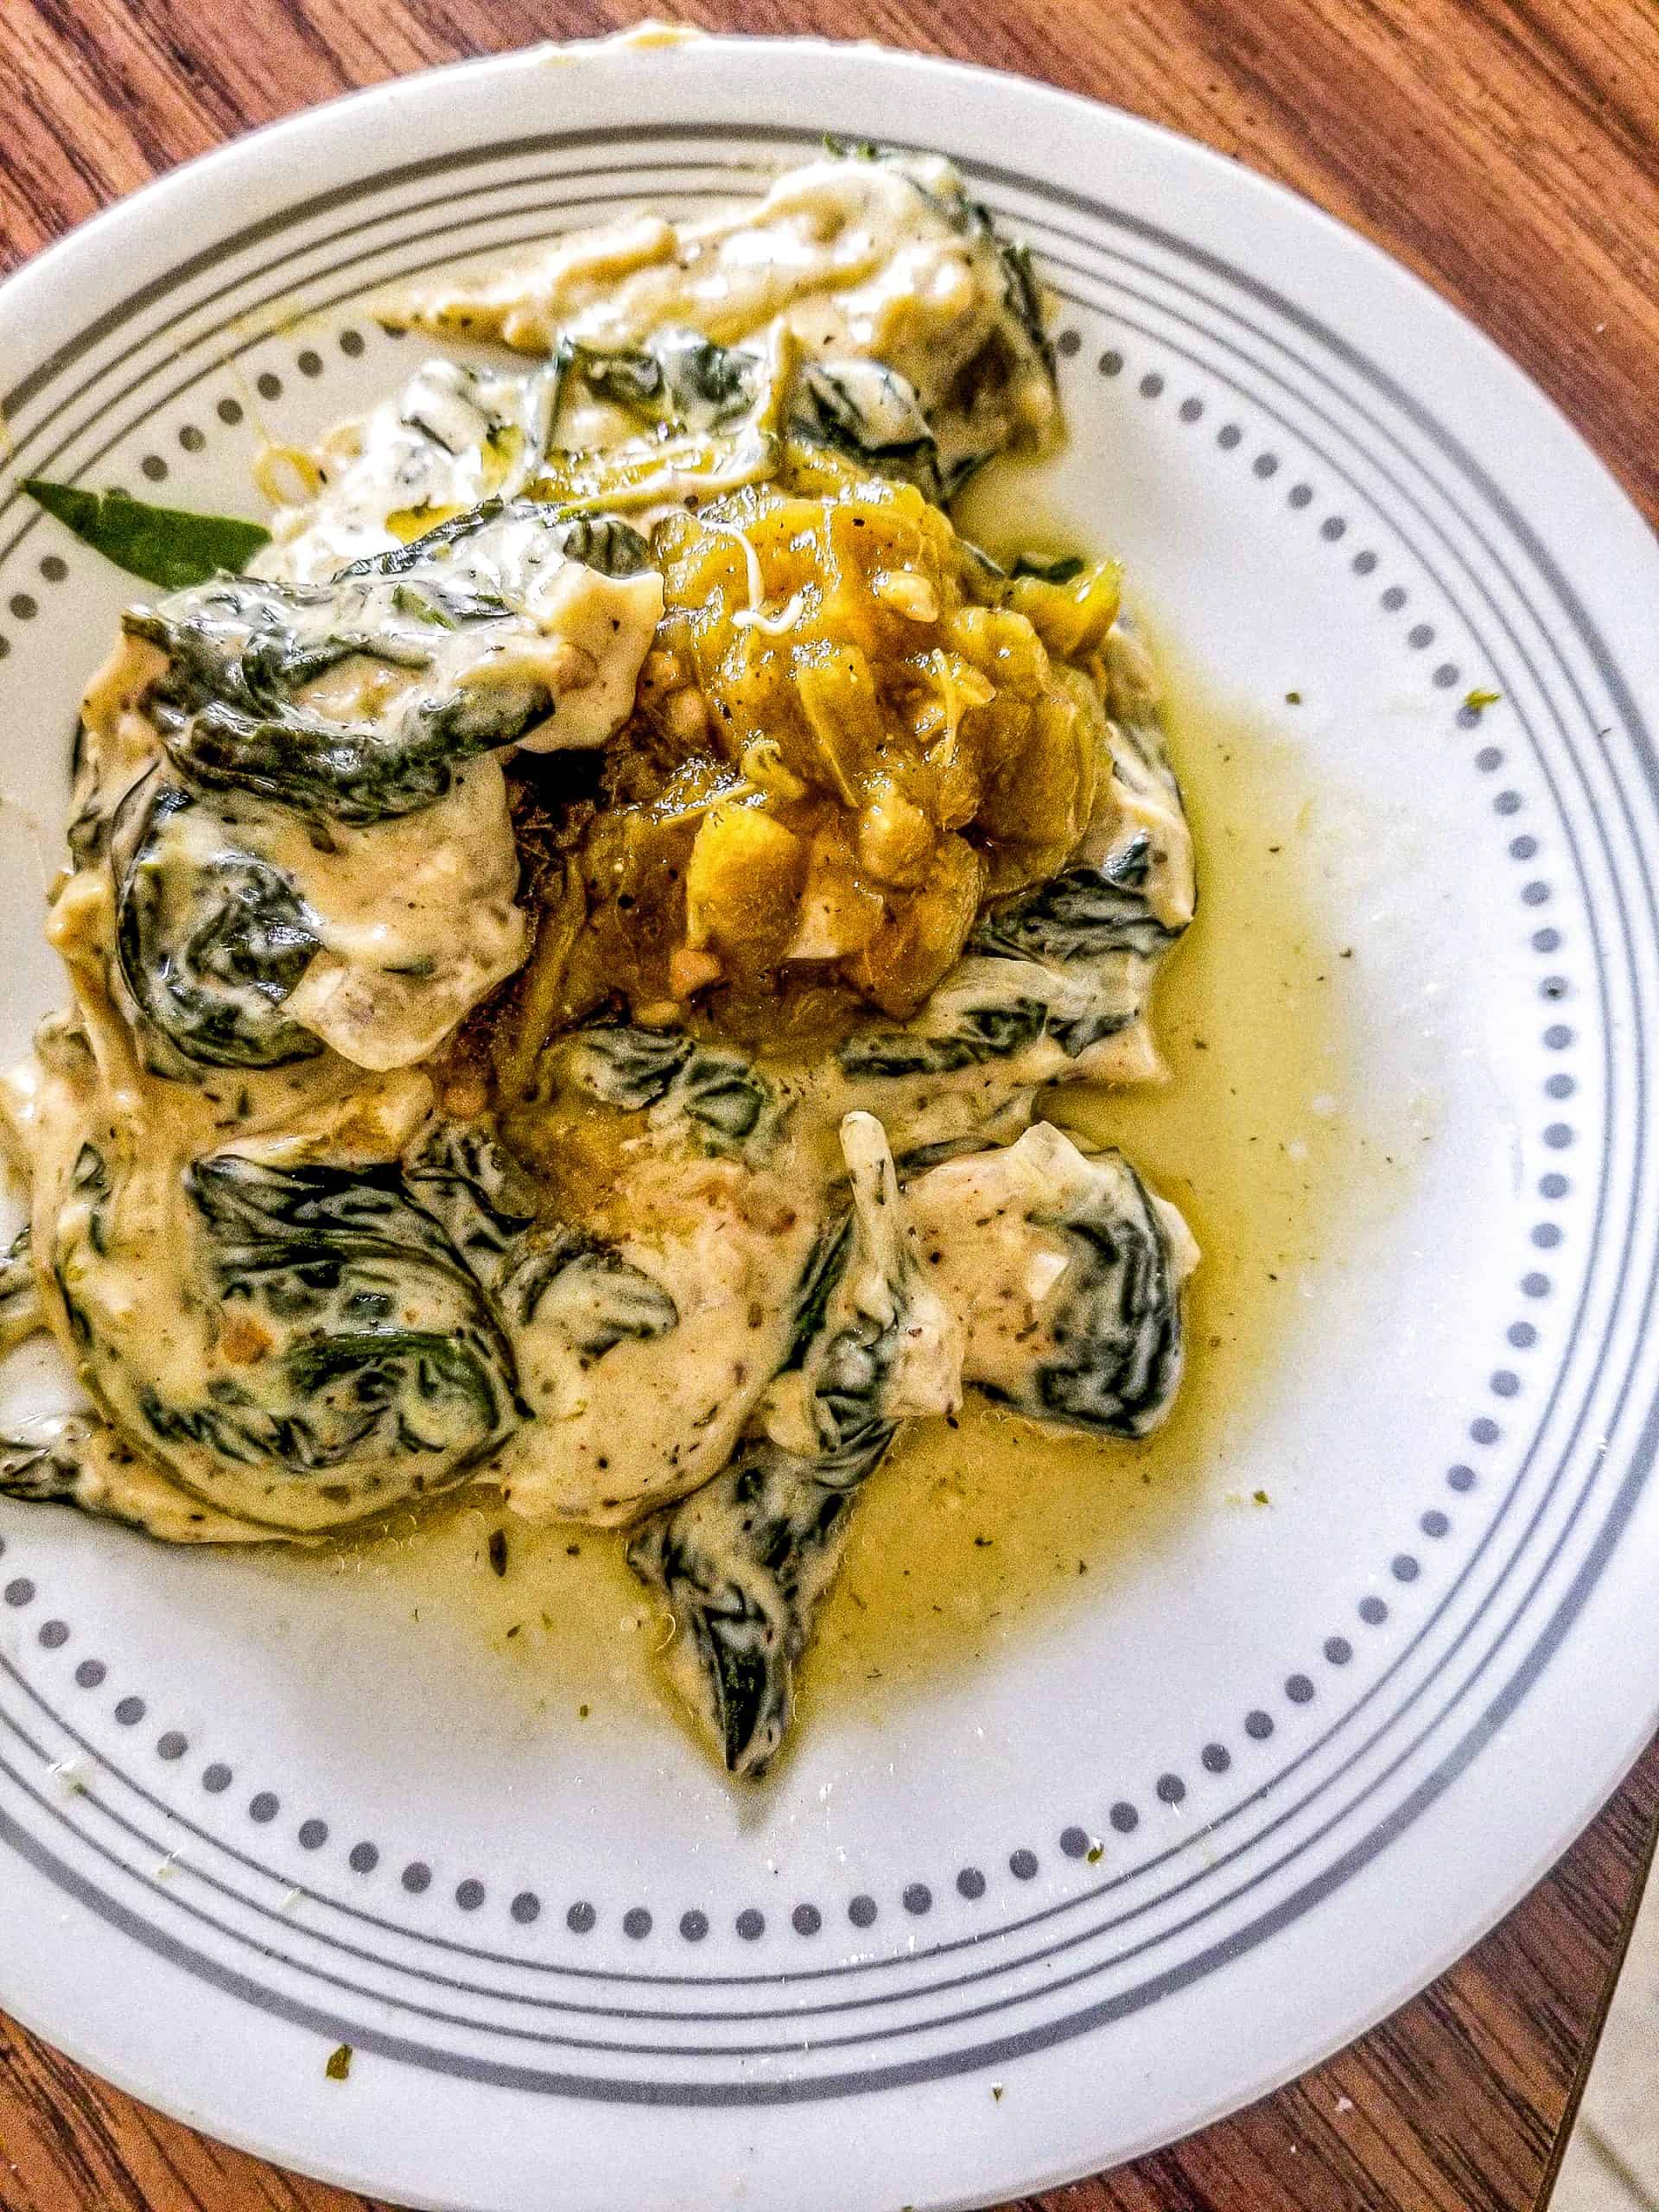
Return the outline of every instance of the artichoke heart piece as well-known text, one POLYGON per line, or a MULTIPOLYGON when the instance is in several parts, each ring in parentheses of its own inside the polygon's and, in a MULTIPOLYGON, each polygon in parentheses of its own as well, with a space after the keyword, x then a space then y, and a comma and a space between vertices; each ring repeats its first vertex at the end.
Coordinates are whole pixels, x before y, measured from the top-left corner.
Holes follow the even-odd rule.
POLYGON ((759 1777, 775 1753, 791 1721, 794 1672, 839 1564, 856 1494, 883 1458, 902 1419, 953 1409, 960 1399, 961 1336, 951 1316, 919 1275, 886 1136, 872 1116, 852 1114, 842 1125, 842 1143, 852 1187, 852 1221, 834 1226, 815 1252, 799 1286, 796 1351, 763 1404, 763 1433, 745 1441, 719 1476, 682 1503, 646 1521, 628 1548, 629 1563, 668 1607, 676 1633, 664 1662, 671 1681, 734 1774, 759 1777))
POLYGON ((780 961, 796 929, 796 909, 806 876, 808 853, 805 844, 779 821, 756 808, 739 803, 715 806, 707 812, 698 828, 686 871, 687 944, 694 949, 709 946, 729 959, 738 971, 765 972, 780 961))

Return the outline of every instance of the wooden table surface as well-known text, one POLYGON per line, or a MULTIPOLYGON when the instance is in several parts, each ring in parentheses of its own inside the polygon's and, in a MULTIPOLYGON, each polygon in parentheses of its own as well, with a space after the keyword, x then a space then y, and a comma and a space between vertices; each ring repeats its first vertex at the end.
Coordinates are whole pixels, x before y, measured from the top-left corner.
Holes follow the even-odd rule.
MULTIPOLYGON (((1651 518, 1659 518, 1659 443, 1648 432, 1659 348, 1659 4, 1643 0, 690 0, 675 12, 709 27, 865 36, 1013 67, 1122 105, 1202 139, 1298 188, 1395 253, 1496 334, 1582 427, 1651 518)), ((1609 1999, 1659 1822, 1659 1746, 1654 1747, 1603 1816, 1531 1898, 1452 1973, 1372 2036, 1293 2088, 1168 2152, 1043 2200, 1044 2212, 1525 2212, 1544 2202, 1609 1999)), ((615 29, 638 11, 600 0, 0 0, 0 266, 7 268, 159 170, 274 116, 450 57, 615 29)), ((0 2212, 337 2212, 365 2203, 221 2149, 111 2090, 0 2019, 0 2212)))

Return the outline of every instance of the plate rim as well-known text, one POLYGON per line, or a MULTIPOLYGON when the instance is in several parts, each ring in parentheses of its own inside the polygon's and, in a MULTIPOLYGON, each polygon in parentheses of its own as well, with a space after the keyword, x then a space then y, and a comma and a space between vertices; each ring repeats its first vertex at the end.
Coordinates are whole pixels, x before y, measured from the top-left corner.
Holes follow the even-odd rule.
MULTIPOLYGON (((1483 328, 1436 290, 1372 242, 1348 228, 1301 194, 1237 165, 1184 135, 1079 93, 1067 92, 1014 73, 881 48, 876 55, 929 73, 942 70, 1009 85, 1090 112, 1097 120, 1103 114, 1118 126, 1171 143, 1189 161, 1196 151, 1227 179, 1230 190, 1250 188, 1287 201, 1303 218, 1310 212, 1340 238, 1344 252, 1362 246, 1376 266, 1421 291, 1440 312, 1451 315, 1510 375, 1519 378, 1533 405, 1541 400, 1580 451, 1602 473, 1605 487, 1628 515, 1636 513, 1627 495, 1607 465, 1570 423, 1555 403, 1515 365, 1483 328)), ((278 143, 283 132, 302 135, 319 117, 359 104, 381 105, 406 86, 477 73, 507 72, 535 65, 550 51, 563 57, 615 49, 617 40, 613 38, 530 48, 453 63, 353 92, 281 118, 208 151, 150 181, 54 244, 8 277, 1 296, 12 302, 19 288, 54 276, 60 259, 101 244, 106 231, 170 193, 192 187, 202 165, 237 159, 261 140, 278 143)), ((1497 1903, 1474 1936, 1459 1939, 1427 1977, 1414 1967, 1407 1978, 1409 1986, 1380 2001, 1371 2018, 1352 2032, 1362 2032, 1462 1955, 1524 1895, 1567 1846, 1557 1840, 1541 1852, 1533 1871, 1516 1882, 1512 1894, 1497 1903)), ((760 38, 739 35, 696 38, 698 48, 809 48, 836 56, 872 53, 868 43, 797 38, 760 38)), ((1659 1693, 1655 1702, 1611 1782, 1598 1789, 1583 1818, 1586 1822, 1614 1789, 1659 1719, 1659 1693)), ((1266 2092, 1258 2085, 1247 2088, 1232 2103, 1209 2115, 1213 2119, 1266 2092)), ((1303 2058, 1277 2078, 1287 2080, 1312 2061, 1303 2058)), ((119 2079, 95 2060, 83 2061, 110 2078, 119 2079)), ((291 2164, 288 2152, 261 2152, 291 2164)), ((54 2034, 50 2038, 65 2049, 73 2048, 54 2034)))

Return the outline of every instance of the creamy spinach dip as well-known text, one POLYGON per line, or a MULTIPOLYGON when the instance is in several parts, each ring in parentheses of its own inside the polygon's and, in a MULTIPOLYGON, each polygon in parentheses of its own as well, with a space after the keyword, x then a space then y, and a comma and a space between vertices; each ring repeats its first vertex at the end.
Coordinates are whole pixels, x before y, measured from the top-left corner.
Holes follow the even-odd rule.
POLYGON ((47 925, 73 989, 3 1086, 3 1117, 31 1206, 0 1294, 5 1341, 49 1330, 85 1386, 86 1409, 3 1445, 0 1488, 111 1516, 170 1541, 313 1541, 472 1484, 529 1518, 613 1526, 671 1626, 665 1673, 733 1772, 760 1775, 790 1727, 793 1679, 864 1485, 906 1422, 949 1418, 971 1389, 1026 1420, 1103 1440, 1141 1436, 1167 1412, 1182 1374, 1182 1283, 1198 1255, 1180 1217, 1116 1151, 1087 1152, 1039 1116, 1047 1085, 1160 1079, 1147 996, 1194 910, 1193 859, 1147 658, 1122 613, 1116 563, 1052 549, 995 561, 953 526, 953 496, 1006 451, 1051 448, 1063 435, 1042 299, 1030 266, 942 160, 831 150, 738 211, 681 224, 646 216, 407 296, 386 313, 446 351, 289 469, 297 496, 263 529, 37 486, 57 515, 166 589, 132 608, 85 699, 67 849, 47 925))

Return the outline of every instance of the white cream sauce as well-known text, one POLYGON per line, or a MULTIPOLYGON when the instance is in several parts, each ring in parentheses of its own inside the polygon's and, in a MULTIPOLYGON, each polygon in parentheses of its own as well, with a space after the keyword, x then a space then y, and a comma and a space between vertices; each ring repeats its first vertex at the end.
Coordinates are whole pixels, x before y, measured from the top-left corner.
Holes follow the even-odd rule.
POLYGON ((251 564, 252 573, 302 582, 327 580, 348 563, 391 550, 451 512, 468 509, 488 497, 517 497, 545 447, 552 391, 549 376, 474 369, 435 359, 423 365, 405 386, 365 416, 343 423, 326 436, 307 461, 318 482, 314 498, 281 508, 272 520, 272 543, 251 564))
MULTIPOLYGON (((1064 1323, 1083 1261, 1065 1224, 1098 1206, 1127 1172, 1113 1155, 1090 1158, 1055 1127, 1042 1122, 1004 1148, 941 1164, 907 1187, 906 1200, 931 1287, 959 1318, 964 1338, 963 1375, 1016 1406, 1029 1396, 1033 1371, 1064 1351, 1064 1323)), ((1172 1273, 1182 1281, 1198 1262, 1198 1247, 1176 1209, 1154 1196, 1151 1200, 1169 1241, 1172 1273)))
POLYGON ((516 902, 519 871, 500 764, 488 756, 463 769, 450 792, 428 810, 364 828, 338 827, 322 849, 272 808, 257 825, 238 823, 253 849, 283 868, 297 887, 322 946, 284 1003, 290 1017, 356 1066, 376 1071, 412 1065, 435 1053, 468 1012, 521 964, 529 949, 530 924, 516 902))
POLYGON ((793 1293, 820 1221, 785 1159, 760 1170, 700 1156, 683 1141, 641 1135, 624 1147, 614 1199, 585 1211, 583 1224, 671 1294, 679 1314, 671 1344, 623 1342, 573 1376, 555 1324, 550 1343, 539 1330, 525 1336, 521 1379, 537 1418, 512 1438, 489 1471, 514 1509, 532 1519, 566 1518, 605 1524, 630 1521, 645 1507, 692 1491, 723 1466, 788 1347, 793 1293))
POLYGON ((782 327, 808 360, 846 357, 881 362, 909 380, 938 437, 944 461, 1016 441, 1041 445, 1059 429, 1052 381, 1035 346, 1009 307, 1007 271, 950 164, 938 156, 880 160, 825 158, 789 172, 758 202, 677 224, 652 214, 573 235, 533 257, 413 289, 383 309, 388 321, 547 354, 564 337, 603 349, 632 347, 661 329, 687 326, 723 346, 740 346, 782 327), (989 379, 964 410, 957 396, 963 373, 993 345, 1001 351, 1005 375, 989 379))
MULTIPOLYGON (((242 1236, 244 1276, 271 1262, 256 1232, 213 1227, 200 1197, 203 1171, 231 1175, 231 1207, 260 1199, 263 1175, 374 1166, 383 1211, 357 1244, 358 1306, 418 1341, 448 1427, 433 1444, 529 1518, 623 1522, 692 1494, 718 1518, 716 1476, 744 1439, 813 1462, 860 1331, 902 1334, 864 1412, 877 1425, 953 1411, 966 1374, 1018 1402, 1037 1359, 1058 1354, 1076 1264, 1067 1211, 1137 1198, 1130 1171, 1029 1122, 1037 1086, 1055 1077, 1145 1081, 1162 1065, 1142 1011, 1153 956, 1115 955, 1109 975, 965 959, 909 1028, 932 1039, 1043 977, 1052 1022, 1121 1026, 1070 1054, 1047 1033, 1023 1052, 890 1081, 823 1065, 771 1071, 772 1104, 752 1138, 693 1122, 677 1091, 635 1110, 594 1103, 613 1172, 517 1238, 561 1260, 484 1348, 505 1380, 486 1421, 451 1386, 449 1353, 491 1335, 483 1293, 511 1306, 481 1214, 433 1259, 442 1201, 416 1179, 437 1119, 425 1064, 529 949, 499 747, 467 760, 439 797, 362 820, 207 779, 156 827, 143 863, 175 917, 227 854, 253 860, 289 887, 315 950, 280 1005, 322 1051, 286 1067, 181 1067, 157 1052, 122 976, 111 822, 145 777, 169 777, 164 651, 130 638, 88 690, 73 868, 58 886, 48 932, 69 967, 76 1004, 0 1089, 0 1112, 32 1182, 33 1246, 48 1320, 99 1409, 144 1459, 99 1433, 82 1456, 78 1499, 181 1541, 318 1533, 421 1493, 420 1455, 372 1454, 325 1483, 280 1448, 289 1343, 225 1255, 242 1236), (841 1221, 849 1242, 809 1335, 797 1327, 809 1267, 841 1221), (899 1185, 889 1148, 979 1148, 899 1185)), ((515 499, 579 504, 584 455, 603 448, 618 506, 639 519, 772 470, 792 390, 849 408, 884 452, 917 427, 936 442, 939 482, 1011 443, 1038 447, 1058 435, 1058 404, 1023 262, 999 243, 946 162, 817 160, 779 179, 759 202, 679 224, 645 215, 391 302, 387 320, 550 357, 567 340, 598 357, 685 332, 743 352, 747 414, 691 413, 642 438, 639 417, 550 359, 525 372, 428 361, 396 396, 327 436, 305 466, 316 495, 278 512, 257 578, 332 590, 283 602, 290 633, 316 646, 391 624, 402 653, 347 652, 303 683, 292 704, 327 734, 401 741, 439 704, 488 713, 520 696, 551 703, 507 721, 527 751, 602 747, 627 716, 663 607, 662 578, 549 555, 548 519, 515 499), (475 535, 435 537, 404 588, 338 575, 497 497, 508 511, 475 535)), ((1172 780, 1132 728, 1151 714, 1150 677, 1126 650, 1110 670, 1111 768, 1077 858, 1092 864, 1140 830, 1156 851, 1146 896, 1171 931, 1192 915, 1191 849, 1172 780)), ((798 955, 857 925, 827 896, 809 910, 798 955)), ((1197 1256, 1178 1214, 1152 1198, 1176 1283, 1197 1256)), ((742 625, 773 633, 791 618, 753 593, 742 625)), ((809 1615, 835 1569, 829 1553, 802 1571, 809 1615)), ((356 1410, 326 1385, 315 1394, 323 1430, 356 1410)))

